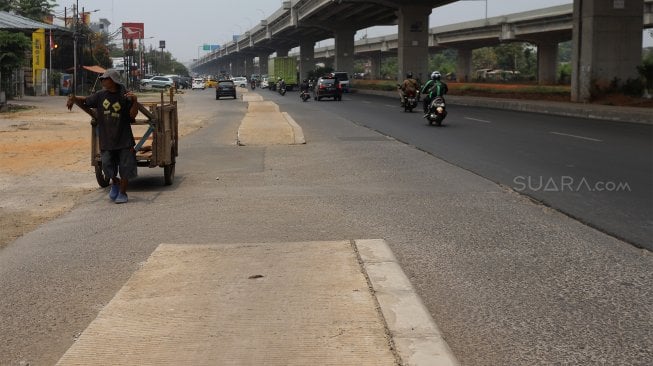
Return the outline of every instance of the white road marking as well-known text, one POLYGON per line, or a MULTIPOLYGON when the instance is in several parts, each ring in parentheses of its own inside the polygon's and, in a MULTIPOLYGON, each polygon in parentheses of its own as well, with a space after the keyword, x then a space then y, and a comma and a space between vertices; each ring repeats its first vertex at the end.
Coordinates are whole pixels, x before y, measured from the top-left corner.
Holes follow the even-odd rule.
POLYGON ((463 117, 466 119, 479 122, 488 123, 493 123, 490 121, 479 119, 468 117, 463 117))
POLYGON ((549 132, 552 134, 564 136, 581 139, 597 142, 603 142, 602 140, 593 138, 575 135, 557 132, 551 131, 553 132, 549 132))
POLYGON ((386 105, 388 104, 384 105, 384 106, 392 108, 398 107, 395 105, 386 105))

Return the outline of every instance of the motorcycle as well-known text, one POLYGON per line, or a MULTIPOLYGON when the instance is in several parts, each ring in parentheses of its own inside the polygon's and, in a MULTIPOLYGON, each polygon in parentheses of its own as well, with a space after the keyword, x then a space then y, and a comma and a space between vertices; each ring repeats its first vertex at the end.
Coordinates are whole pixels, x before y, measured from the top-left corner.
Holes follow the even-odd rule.
POLYGON ((286 88, 285 84, 279 84, 277 88, 280 95, 284 96, 286 93, 286 88))
POLYGON ((251 89, 251 90, 255 90, 256 86, 256 82, 255 81, 251 81, 250 85, 251 89))
POLYGON ((300 92, 300 97, 303 102, 306 102, 309 98, 310 100, 310 95, 308 91, 304 90, 300 92))
POLYGON ((418 100, 416 96, 416 92, 415 91, 411 91, 409 90, 404 94, 402 104, 404 108, 404 112, 412 112, 414 108, 416 108, 418 104, 418 100))
POLYGON ((432 125, 434 122, 437 126, 441 126, 442 122, 446 118, 447 114, 444 98, 440 97, 436 97, 430 102, 428 112, 424 116, 428 121, 429 125, 432 125))

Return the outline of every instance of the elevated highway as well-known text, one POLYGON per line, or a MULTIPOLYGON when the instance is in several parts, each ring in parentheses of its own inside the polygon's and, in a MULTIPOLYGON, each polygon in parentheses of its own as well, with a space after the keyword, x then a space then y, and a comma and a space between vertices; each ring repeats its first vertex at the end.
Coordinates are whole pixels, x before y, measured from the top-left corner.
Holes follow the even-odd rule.
POLYGON ((409 70, 424 79, 428 73, 428 52, 444 46, 458 49, 458 74, 463 77, 471 75, 471 51, 475 48, 495 45, 501 42, 526 41, 536 44, 538 48, 538 80, 542 83, 554 83, 558 42, 574 40, 572 83, 572 100, 583 101, 588 99, 592 83, 608 83, 614 79, 624 80, 637 77, 636 67, 641 61, 642 27, 649 28, 653 22, 653 0, 636 0, 625 2, 609 2, 594 0, 575 0, 573 5, 565 5, 429 29, 429 15, 434 8, 453 2, 448 0, 408 1, 371 0, 367 1, 343 0, 294 0, 284 2, 280 9, 238 38, 192 64, 190 69, 202 73, 216 73, 220 70, 228 70, 237 74, 249 74, 254 72, 254 59, 258 57, 260 70, 267 70, 267 61, 270 55, 287 56, 290 49, 299 47, 300 73, 303 76, 314 67, 316 58, 333 58, 333 68, 352 73, 354 57, 366 53, 372 56, 373 65, 378 65, 381 53, 390 52, 398 55, 398 78, 409 70), (354 37, 357 30, 376 25, 398 24, 398 34, 355 42, 354 37), (330 48, 315 50, 316 41, 334 38, 334 45, 330 48))
MULTIPOLYGON (((471 65, 471 50, 484 47, 495 46, 501 43, 515 41, 532 43, 538 47, 538 81, 542 84, 550 84, 556 81, 556 63, 558 52, 557 44, 572 40, 573 26, 573 8, 572 4, 558 6, 465 22, 429 28, 429 48, 430 52, 452 47, 458 51, 458 73, 463 80, 472 74, 471 65)), ((354 54, 358 57, 371 58, 373 75, 379 78, 380 74, 379 66, 382 55, 397 55, 398 39, 397 33, 381 36, 356 40, 354 54)), ((314 57, 320 62, 331 63, 335 53, 334 45, 315 48, 314 57)), ((653 0, 647 0, 644 5, 643 29, 653 28, 653 0)))

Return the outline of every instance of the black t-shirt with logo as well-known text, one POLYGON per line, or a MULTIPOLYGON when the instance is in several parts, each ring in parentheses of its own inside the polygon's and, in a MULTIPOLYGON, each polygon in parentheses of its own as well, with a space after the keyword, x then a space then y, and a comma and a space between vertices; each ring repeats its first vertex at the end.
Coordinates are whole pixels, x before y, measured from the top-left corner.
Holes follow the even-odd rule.
POLYGON ((132 103, 130 99, 124 97, 124 92, 121 87, 118 92, 111 92, 105 89, 99 91, 87 97, 85 101, 85 105, 96 110, 96 118, 98 125, 99 144, 101 150, 115 150, 134 147, 135 143, 131 127, 131 118, 129 113, 132 103))

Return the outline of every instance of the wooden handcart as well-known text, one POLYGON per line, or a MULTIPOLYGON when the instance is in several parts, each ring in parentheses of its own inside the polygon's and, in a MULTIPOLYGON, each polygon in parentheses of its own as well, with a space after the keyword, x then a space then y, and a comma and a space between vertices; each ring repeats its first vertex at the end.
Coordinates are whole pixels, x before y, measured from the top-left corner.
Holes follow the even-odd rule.
MULTIPOLYGON (((162 167, 164 171, 164 181, 165 185, 171 185, 174 179, 176 159, 178 155, 178 115, 177 104, 173 93, 169 93, 169 102, 165 103, 163 91, 159 102, 138 102, 139 113, 147 119, 136 119, 131 126, 144 126, 143 136, 137 136, 138 132, 134 127, 136 159, 138 167, 162 167)), ((110 183, 110 179, 103 172, 94 110, 82 107, 92 118, 91 123, 92 129, 91 163, 94 167, 97 181, 101 187, 107 187, 110 183)))

